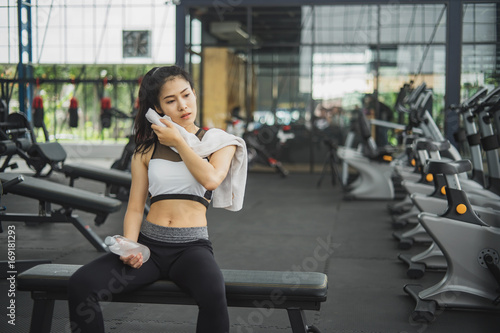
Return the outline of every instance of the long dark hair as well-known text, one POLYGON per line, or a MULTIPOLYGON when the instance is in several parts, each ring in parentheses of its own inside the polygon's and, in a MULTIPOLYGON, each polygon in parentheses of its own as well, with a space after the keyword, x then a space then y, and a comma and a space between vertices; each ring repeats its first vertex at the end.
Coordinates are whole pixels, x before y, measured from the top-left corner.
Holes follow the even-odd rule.
POLYGON ((136 147, 135 152, 146 153, 156 140, 156 136, 151 128, 151 124, 145 117, 146 112, 151 108, 160 108, 159 97, 158 98, 159 92, 164 83, 177 78, 181 78, 187 81, 190 85, 191 89, 193 89, 193 81, 190 75, 183 69, 177 66, 167 66, 163 67, 155 67, 148 71, 142 80, 139 90, 139 108, 134 123, 135 139, 136 147))

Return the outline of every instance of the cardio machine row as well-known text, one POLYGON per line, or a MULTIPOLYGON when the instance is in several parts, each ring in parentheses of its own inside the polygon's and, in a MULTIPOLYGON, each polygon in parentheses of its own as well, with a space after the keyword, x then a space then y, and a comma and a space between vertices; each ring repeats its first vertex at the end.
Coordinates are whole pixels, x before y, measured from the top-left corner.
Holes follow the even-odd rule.
POLYGON ((398 111, 408 115, 408 123, 404 128, 403 149, 398 152, 382 147, 376 147, 369 131, 371 125, 361 114, 357 119, 361 145, 357 147, 352 147, 353 138, 348 136, 345 145, 338 148, 337 153, 341 163, 355 169, 359 175, 355 182, 348 183, 343 179, 347 200, 400 199, 388 205, 391 225, 394 229, 393 236, 401 251, 397 258, 408 265, 407 276, 413 279, 422 278, 426 271, 436 271, 444 273, 442 279, 433 286, 424 286, 414 283, 403 286, 404 291, 417 302, 412 314, 412 320, 426 322, 434 321, 437 309, 454 309, 488 311, 500 311, 500 163, 498 154, 500 122, 500 88, 491 89, 483 88, 461 104, 449 108, 458 113, 463 127, 454 137, 461 146, 461 153, 443 137, 431 115, 428 102, 433 93, 424 84, 405 92, 406 96, 399 98, 398 111), (416 244, 423 245, 425 250, 416 254, 404 253, 416 244))

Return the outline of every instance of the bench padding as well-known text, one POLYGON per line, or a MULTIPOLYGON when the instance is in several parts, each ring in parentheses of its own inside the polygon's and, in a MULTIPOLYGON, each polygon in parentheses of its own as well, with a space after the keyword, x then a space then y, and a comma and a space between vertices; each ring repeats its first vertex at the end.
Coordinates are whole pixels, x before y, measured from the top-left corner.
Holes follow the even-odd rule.
MULTIPOLYGON (((252 306, 252 302, 269 299, 274 296, 278 301, 273 305, 278 308, 288 308, 292 302, 300 302, 302 309, 318 310, 321 302, 327 301, 327 276, 321 273, 311 272, 255 271, 221 269, 225 280, 228 303, 232 306, 252 306), (245 303, 240 303, 245 300, 252 301, 245 303)), ((43 264, 34 267, 20 274, 17 278, 17 286, 19 290, 65 295, 67 291, 69 278, 81 265, 43 264)), ((191 304, 187 300, 192 299, 180 290, 173 282, 166 280, 160 280, 130 294, 117 295, 113 300, 127 302, 134 301, 148 303, 183 304, 191 304)), ((59 299, 67 299, 64 295, 59 299)))
MULTIPOLYGON (((8 192, 13 194, 51 203, 57 204, 64 207, 80 210, 96 214, 107 214, 115 212, 119 210, 122 203, 118 200, 100 195, 94 193, 45 180, 31 177, 23 175, 25 180, 9 188, 8 192)), ((0 173, 0 181, 5 182, 20 176, 20 174, 8 173, 0 173)))
POLYGON ((32 155, 36 155, 38 154, 42 156, 51 163, 55 163, 64 161, 66 159, 67 155, 64 149, 59 142, 37 142, 32 145, 28 151, 28 154, 32 155))

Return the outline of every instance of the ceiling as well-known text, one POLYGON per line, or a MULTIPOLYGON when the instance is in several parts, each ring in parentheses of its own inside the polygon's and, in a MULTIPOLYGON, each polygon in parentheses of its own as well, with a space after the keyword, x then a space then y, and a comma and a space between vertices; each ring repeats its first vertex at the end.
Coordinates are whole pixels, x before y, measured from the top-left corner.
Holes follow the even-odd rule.
POLYGON ((210 7, 204 7, 192 8, 191 16, 198 19, 202 22, 203 28, 206 31, 214 38, 217 45, 238 46, 246 46, 247 42, 247 36, 240 31, 233 34, 220 34, 221 31, 233 30, 238 26, 248 34, 250 25, 251 27, 251 41, 256 49, 271 47, 287 47, 289 52, 292 43, 295 47, 300 43, 302 20, 302 12, 300 6, 292 7, 251 7, 251 24, 247 22, 248 13, 246 7, 231 7, 223 8, 212 6, 210 7))

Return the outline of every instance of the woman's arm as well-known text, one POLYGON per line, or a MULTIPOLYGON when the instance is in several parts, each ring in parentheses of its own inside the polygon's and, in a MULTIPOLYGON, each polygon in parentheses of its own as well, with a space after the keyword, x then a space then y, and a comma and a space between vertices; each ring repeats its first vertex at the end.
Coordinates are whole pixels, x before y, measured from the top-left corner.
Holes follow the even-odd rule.
POLYGON ((156 125, 151 126, 157 135, 161 144, 167 145, 175 148, 178 152, 190 172, 201 185, 208 190, 215 190, 222 182, 225 178, 230 168, 231 162, 236 150, 236 146, 231 145, 223 148, 213 153, 208 161, 196 154, 182 137, 177 129, 168 121, 162 119, 161 121, 167 125, 167 129, 156 125))
POLYGON ((202 186, 208 190, 215 190, 220 185, 227 175, 233 157, 237 147, 232 145, 222 148, 211 155, 209 161, 200 157, 189 147, 187 143, 184 141, 174 148, 178 149, 179 154, 193 176, 202 186))
MULTIPOLYGON (((144 209, 148 192, 148 178, 146 158, 148 154, 135 153, 132 158, 131 167, 132 178, 127 209, 124 219, 123 231, 124 237, 137 242, 140 230, 140 229, 143 218, 144 209)), ((126 264, 134 268, 140 268, 143 263, 143 258, 141 252, 137 255, 131 255, 127 257, 120 256, 120 259, 126 264)))
POLYGON ((123 231, 125 237, 134 241, 137 241, 141 225, 143 219, 144 209, 148 193, 148 171, 146 161, 147 154, 135 153, 132 158, 131 167, 132 178, 127 209, 124 219, 123 231))

